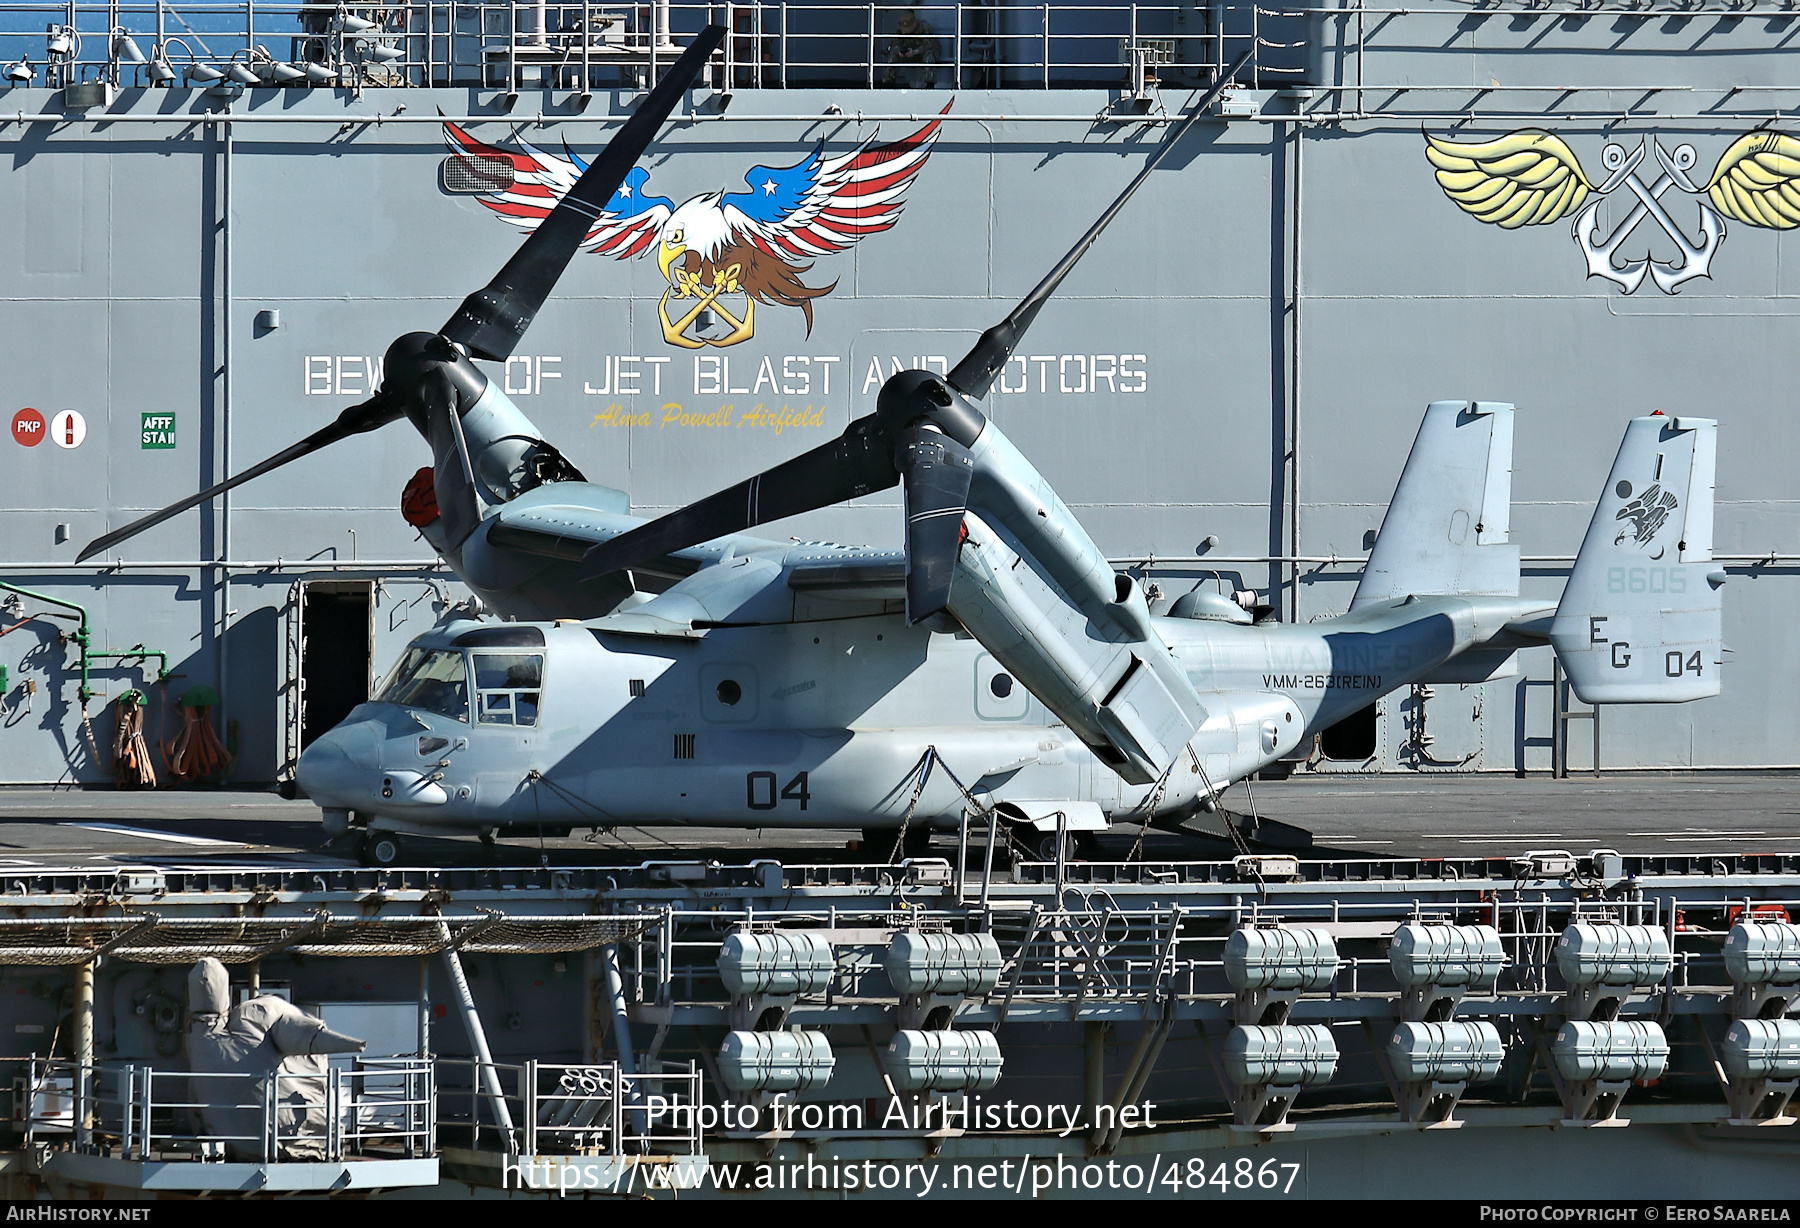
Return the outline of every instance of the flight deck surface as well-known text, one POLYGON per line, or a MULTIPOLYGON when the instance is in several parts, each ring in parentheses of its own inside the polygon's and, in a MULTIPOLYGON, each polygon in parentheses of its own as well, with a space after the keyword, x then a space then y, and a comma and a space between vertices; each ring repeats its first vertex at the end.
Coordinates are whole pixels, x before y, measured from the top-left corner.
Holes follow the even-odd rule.
MULTIPOLYGON (((1628 854, 1800 851, 1800 781, 1785 773, 1708 774, 1634 773, 1594 778, 1330 776, 1255 783, 1256 813, 1312 831, 1319 852, 1362 852, 1381 857, 1461 857, 1560 847, 1579 853, 1604 847, 1628 854)), ((355 848, 326 842, 313 804, 259 791, 136 792, 25 788, 0 790, 0 869, 98 864, 353 865, 355 848)), ((558 837, 506 839, 489 851, 475 840, 407 838, 407 863, 454 867, 493 864, 629 864, 677 855, 732 861, 765 858, 804 862, 867 860, 851 844, 861 833, 848 829, 621 828, 558 837)), ((1147 860, 1175 860, 1229 855, 1218 819, 1203 815, 1189 827, 1212 836, 1149 831, 1139 851, 1147 860)), ((1137 842, 1137 828, 1122 824, 1098 839, 1103 858, 1124 860, 1137 842)), ((1240 785, 1226 797, 1231 810, 1246 814, 1252 805, 1240 785)), ((940 833, 935 839, 940 855, 954 847, 955 833, 940 833)))

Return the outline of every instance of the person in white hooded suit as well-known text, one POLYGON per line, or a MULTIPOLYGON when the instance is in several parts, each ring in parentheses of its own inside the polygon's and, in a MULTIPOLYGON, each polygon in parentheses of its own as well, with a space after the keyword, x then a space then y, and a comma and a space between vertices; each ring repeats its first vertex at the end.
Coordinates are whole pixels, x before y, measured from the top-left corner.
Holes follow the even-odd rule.
POLYGON ((363 1051, 367 1042, 329 1030, 324 1022, 279 997, 264 994, 232 1007, 227 971, 221 962, 208 956, 197 963, 189 974, 187 1048, 190 1068, 196 1076, 219 1074, 250 1075, 263 1078, 193 1079, 193 1094, 206 1135, 228 1137, 227 1154, 237 1160, 261 1160, 262 1103, 266 1094, 264 1079, 279 1072, 281 1107, 279 1113, 280 1161, 324 1160, 326 1054, 363 1051))

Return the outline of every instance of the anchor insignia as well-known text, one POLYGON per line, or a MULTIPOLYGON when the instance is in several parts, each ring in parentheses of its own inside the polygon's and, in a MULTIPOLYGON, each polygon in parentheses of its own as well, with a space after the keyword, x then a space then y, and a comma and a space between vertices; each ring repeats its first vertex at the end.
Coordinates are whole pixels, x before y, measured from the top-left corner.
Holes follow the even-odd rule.
POLYGON ((1574 239, 1586 258, 1590 277, 1598 276, 1614 282, 1630 294, 1640 287, 1647 271, 1662 292, 1676 294, 1680 285, 1691 279, 1710 276, 1710 263, 1725 235, 1724 223, 1706 203, 1699 203, 1701 242, 1694 245, 1662 204, 1661 197, 1673 186, 1697 197, 1705 191, 1692 183, 1686 172, 1694 166, 1698 155, 1692 145, 1682 144, 1670 153, 1653 137, 1646 137, 1638 149, 1628 154, 1621 145, 1608 143, 1603 150, 1603 163, 1612 174, 1595 191, 1595 198, 1577 215, 1573 228, 1574 239), (1617 255, 1620 246, 1646 217, 1652 217, 1680 251, 1680 262, 1659 262, 1649 258, 1620 260, 1617 255), (1608 194, 1622 185, 1639 198, 1636 207, 1602 240, 1596 217, 1608 194), (1648 152, 1653 153, 1663 171, 1647 188, 1636 172, 1648 152))
POLYGON ((1704 186, 1689 177, 1699 155, 1691 144, 1667 148, 1655 136, 1646 136, 1635 151, 1609 142, 1601 153, 1608 177, 1597 185, 1590 181, 1569 146, 1552 133, 1526 129, 1483 143, 1452 142, 1427 135, 1427 156, 1447 197, 1476 219, 1508 229, 1548 224, 1574 214, 1572 233, 1591 277, 1604 278, 1631 295, 1649 278, 1664 293, 1674 295, 1689 280, 1712 277, 1711 266, 1726 233, 1725 217, 1753 227, 1785 230, 1800 225, 1800 140, 1775 130, 1750 133, 1731 144, 1704 186), (1659 261, 1646 251, 1640 259, 1621 254, 1621 249, 1647 218, 1653 220, 1676 249, 1676 260, 1659 261), (1663 201, 1672 189, 1695 198, 1699 215, 1697 240, 1677 221, 1663 201), (1605 201, 1621 190, 1636 198, 1635 206, 1607 233, 1602 233, 1598 214, 1605 201), (1659 170, 1647 185, 1637 172, 1648 160, 1659 170))

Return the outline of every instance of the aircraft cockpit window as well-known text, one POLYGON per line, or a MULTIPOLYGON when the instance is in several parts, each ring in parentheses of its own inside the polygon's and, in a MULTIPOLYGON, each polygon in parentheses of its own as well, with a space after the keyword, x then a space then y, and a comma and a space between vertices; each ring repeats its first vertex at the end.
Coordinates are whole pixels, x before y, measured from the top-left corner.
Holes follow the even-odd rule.
POLYGON ((378 700, 422 709, 457 720, 468 720, 467 676, 463 653, 459 651, 411 647, 390 675, 377 696, 378 700))
POLYGON ((480 723, 526 726, 536 725, 542 681, 543 655, 536 653, 475 653, 474 659, 480 723))

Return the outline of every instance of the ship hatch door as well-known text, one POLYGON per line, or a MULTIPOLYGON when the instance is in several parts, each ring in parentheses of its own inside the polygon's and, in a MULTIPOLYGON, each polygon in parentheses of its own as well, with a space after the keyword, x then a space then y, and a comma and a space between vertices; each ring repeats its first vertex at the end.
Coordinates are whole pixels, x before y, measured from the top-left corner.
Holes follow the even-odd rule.
POLYGON ((299 671, 297 691, 301 750, 342 721, 354 707, 368 700, 371 692, 373 587, 371 582, 317 581, 302 585, 299 609, 299 671))

